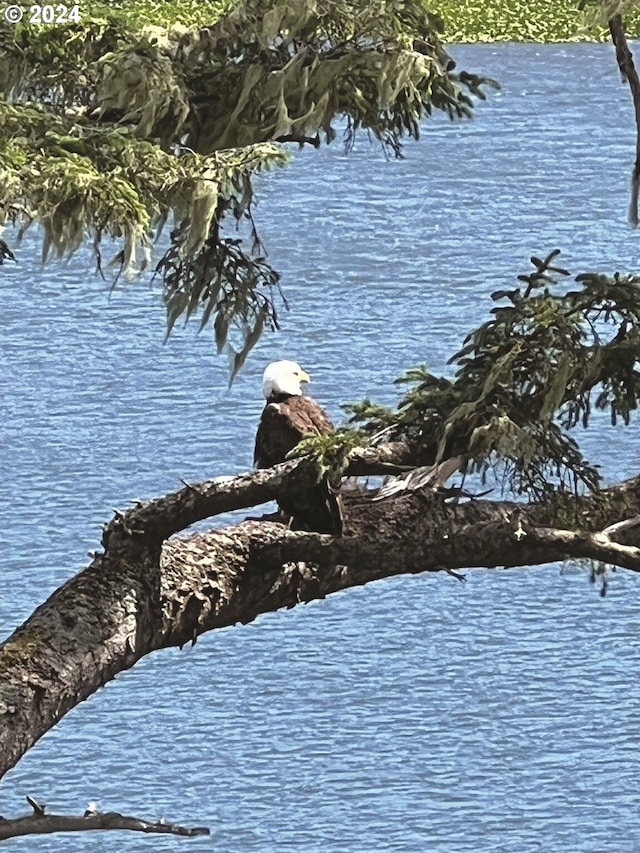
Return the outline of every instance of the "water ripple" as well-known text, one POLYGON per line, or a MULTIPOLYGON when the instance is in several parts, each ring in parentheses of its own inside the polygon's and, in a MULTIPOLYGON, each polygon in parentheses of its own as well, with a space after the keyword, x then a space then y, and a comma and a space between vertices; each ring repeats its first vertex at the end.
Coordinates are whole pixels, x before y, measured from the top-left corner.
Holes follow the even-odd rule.
MULTIPOLYGON (((475 121, 460 125, 435 118, 400 162, 387 161, 361 137, 349 159, 336 147, 297 155, 291 168, 261 179, 257 219, 292 306, 281 335, 266 337, 232 389, 227 389, 227 365, 212 353, 210 335, 180 329, 163 348, 163 314, 156 291, 136 282, 113 292, 86 274, 91 258, 81 253, 69 264, 42 269, 23 252, 18 270, 2 268, 3 377, 2 628, 4 635, 82 564, 99 539, 101 521, 129 499, 160 494, 190 480, 249 468, 260 407, 260 374, 266 360, 295 356, 315 374, 312 388, 338 420, 342 402, 369 394, 386 403, 396 399, 392 380, 410 364, 426 361, 440 371, 463 334, 487 315, 489 293, 527 267, 529 255, 561 247, 571 268, 635 268, 638 238, 625 223, 628 183, 635 142, 631 105, 608 46, 465 46, 454 51, 461 64, 502 79, 504 90, 479 107, 475 121)), ((193 649, 151 655, 72 712, 32 749, 4 783, 2 814, 19 812, 26 792, 45 800, 52 809, 80 809, 94 797, 106 808, 212 826, 212 839, 194 839, 190 847, 244 853, 259 851, 498 853, 637 851, 639 786, 638 689, 638 579, 618 571, 604 600, 588 585, 585 570, 554 566, 514 571, 472 571, 465 586, 448 576, 394 578, 203 637, 193 649)), ((603 422, 582 439, 613 480, 638 472, 638 434, 603 422)), ((66 852, 112 849, 148 851, 149 839, 123 835, 120 839, 67 836, 62 843, 66 852)), ((61 849, 61 839, 32 838, 27 849, 44 853, 61 849)))

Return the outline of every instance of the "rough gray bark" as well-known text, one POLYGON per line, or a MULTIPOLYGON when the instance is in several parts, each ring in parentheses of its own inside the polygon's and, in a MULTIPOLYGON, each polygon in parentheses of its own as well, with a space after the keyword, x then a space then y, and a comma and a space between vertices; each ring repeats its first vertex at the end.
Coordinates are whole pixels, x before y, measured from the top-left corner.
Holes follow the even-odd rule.
MULTIPOLYGON (((261 613, 323 597, 335 591, 394 574, 457 569, 474 566, 515 566, 545 563, 571 557, 593 558, 640 571, 640 489, 640 476, 608 490, 598 498, 567 499, 564 505, 529 505, 464 499, 459 490, 407 492, 374 504, 366 495, 349 500, 347 534, 342 538, 290 531, 279 522, 253 521, 179 539, 170 537, 199 519, 228 509, 257 504, 313 483, 317 472, 307 459, 284 463, 271 469, 197 484, 119 514, 104 528, 104 552, 96 554, 90 565, 62 586, 0 646, 0 776, 15 765, 24 752, 73 707, 152 650, 183 645, 214 628, 252 621, 261 613)), ((390 465, 399 448, 391 452, 380 450, 354 463, 354 470, 390 465)))

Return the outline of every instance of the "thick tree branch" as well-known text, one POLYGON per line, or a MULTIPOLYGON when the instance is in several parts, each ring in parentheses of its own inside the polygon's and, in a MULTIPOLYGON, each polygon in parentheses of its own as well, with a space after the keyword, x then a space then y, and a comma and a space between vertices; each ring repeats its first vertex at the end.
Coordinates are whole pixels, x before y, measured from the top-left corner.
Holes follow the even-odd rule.
POLYGON ((327 566, 343 564, 340 569, 346 588, 389 575, 479 567, 487 568, 538 565, 570 558, 596 560, 640 572, 640 548, 616 543, 603 533, 576 533, 569 530, 520 526, 511 514, 505 513, 503 530, 497 525, 488 526, 485 522, 458 528, 455 539, 449 531, 434 539, 382 540, 373 540, 368 537, 352 537, 336 538, 322 534, 285 532, 276 542, 266 545, 257 556, 267 566, 275 567, 288 562, 305 561, 327 566), (474 542, 473 552, 469 552, 467 542, 474 542))
MULTIPOLYGON (((137 501, 133 508, 120 512, 104 527, 102 545, 112 551, 121 544, 128 548, 135 543, 139 548, 158 547, 168 538, 195 523, 222 513, 259 505, 276 499, 280 494, 306 490, 318 482, 318 470, 313 458, 302 456, 269 468, 245 473, 232 477, 220 477, 198 484, 185 484, 182 489, 150 501, 137 501)), ((367 447, 354 453, 346 474, 356 476, 395 473, 411 466, 414 458, 410 447, 402 442, 395 442, 375 447, 367 447)))
MULTIPOLYGON (((636 552, 616 548, 608 534, 588 535, 640 515, 640 477, 604 491, 599 497, 565 498, 566 503, 532 505, 472 500, 457 504, 434 493, 410 492, 378 503, 364 498, 350 502, 348 531, 344 540, 288 531, 282 524, 251 522, 161 543, 161 530, 172 521, 169 509, 177 497, 153 501, 131 512, 146 512, 149 529, 157 531, 158 539, 126 529, 133 517, 125 513, 118 536, 108 537, 104 554, 97 554, 90 565, 55 592, 0 648, 0 775, 13 766, 29 747, 72 708, 113 677, 153 650, 193 642, 206 630, 254 620, 258 615, 392 574, 480 566, 537 564, 572 556, 590 556, 635 568, 636 552), (576 531, 537 531, 557 525, 557 518, 571 519, 576 531), (161 520, 153 518, 154 506, 161 520)), ((277 493, 285 477, 307 476, 303 460, 265 471, 231 478, 181 490, 184 500, 203 510, 206 502, 218 508, 226 501, 277 493)), ((640 526, 627 525, 615 535, 622 545, 640 547, 640 526)), ((178 504, 182 524, 194 515, 178 504)))

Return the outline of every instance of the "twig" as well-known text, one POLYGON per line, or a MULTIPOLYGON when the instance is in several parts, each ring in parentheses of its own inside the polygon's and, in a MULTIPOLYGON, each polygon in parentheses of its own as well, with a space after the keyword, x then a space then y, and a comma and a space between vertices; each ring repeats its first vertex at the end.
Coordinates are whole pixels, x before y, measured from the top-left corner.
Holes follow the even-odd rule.
POLYGON ((276 141, 280 143, 291 142, 297 143, 301 146, 308 144, 312 146, 316 149, 320 147, 320 139, 318 134, 313 137, 309 137, 291 132, 290 134, 282 135, 276 138, 276 141))

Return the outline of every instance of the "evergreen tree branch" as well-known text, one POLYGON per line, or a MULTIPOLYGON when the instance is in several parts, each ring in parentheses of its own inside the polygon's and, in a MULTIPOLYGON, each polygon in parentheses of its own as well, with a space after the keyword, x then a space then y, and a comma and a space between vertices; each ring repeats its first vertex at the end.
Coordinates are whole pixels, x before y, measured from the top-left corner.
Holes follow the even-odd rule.
POLYGON ((470 462, 469 469, 480 471, 483 477, 494 470, 512 490, 542 498, 555 488, 598 488, 600 476, 596 467, 585 460, 571 430, 579 424, 587 428, 594 409, 609 410, 613 425, 620 419, 627 425, 640 401, 640 275, 586 273, 575 276, 573 287, 564 280, 570 272, 555 265, 559 250, 554 250, 544 260, 533 256, 534 273, 517 276, 523 286, 493 292, 492 299, 499 303, 492 311, 493 318, 471 332, 449 362, 457 367, 453 378, 432 375, 426 367, 413 368, 397 381, 410 386, 393 410, 366 401, 349 405, 353 422, 363 425, 367 433, 387 429, 391 439, 404 440, 422 451, 422 465, 463 454, 470 462))

